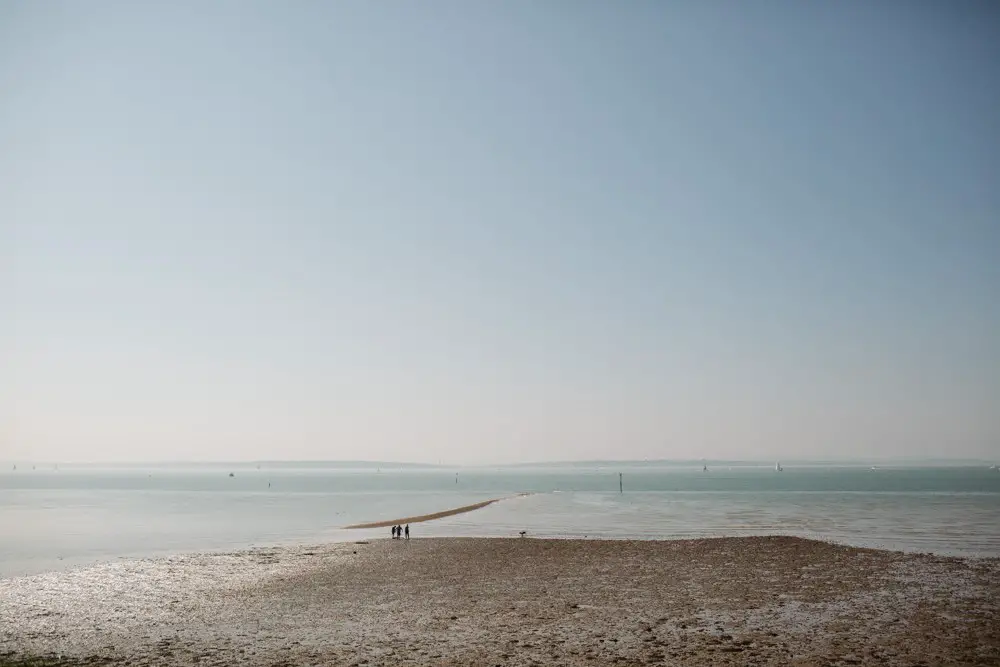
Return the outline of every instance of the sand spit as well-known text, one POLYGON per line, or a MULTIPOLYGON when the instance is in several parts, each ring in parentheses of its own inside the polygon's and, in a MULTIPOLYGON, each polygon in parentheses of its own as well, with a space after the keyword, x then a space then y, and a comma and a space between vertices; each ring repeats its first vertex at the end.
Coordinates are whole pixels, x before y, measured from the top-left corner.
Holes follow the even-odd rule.
POLYGON ((390 527, 390 526, 424 522, 473 511, 503 500, 503 498, 496 498, 456 508, 446 510, 434 513, 409 517, 366 523, 355 524, 344 527, 347 529, 360 529, 390 527))
POLYGON ((872 665, 1000 665, 1000 560, 970 560, 852 548, 791 537, 709 539, 667 542, 448 538, 266 549, 237 553, 115 563, 76 571, 0 580, 0 665, 78 664, 153 665, 455 665, 872 665))

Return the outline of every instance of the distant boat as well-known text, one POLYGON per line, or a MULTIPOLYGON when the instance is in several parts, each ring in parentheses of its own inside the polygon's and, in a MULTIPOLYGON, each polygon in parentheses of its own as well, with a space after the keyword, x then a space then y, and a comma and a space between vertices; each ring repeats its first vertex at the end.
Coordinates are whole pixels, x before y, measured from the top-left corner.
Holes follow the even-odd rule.
POLYGON ((231 478, 235 477, 234 473, 230 472, 228 476, 231 478))
POLYGON ((15 463, 13 466, 13 470, 16 471, 17 469, 17 467, 15 463))
POLYGON ((1000 470, 1000 466, 999 468, 997 465, 993 465, 989 468, 992 470, 1000 470))
POLYGON ((703 467, 703 472, 707 472, 708 471, 707 464, 704 464, 703 467))
POLYGON ((776 471, 780 472, 783 471, 783 467, 780 464, 780 462, 776 462, 775 468, 775 472, 776 471))
POLYGON ((879 470, 878 469, 878 466, 872 465, 874 466, 871 466, 870 470, 875 471, 879 470))

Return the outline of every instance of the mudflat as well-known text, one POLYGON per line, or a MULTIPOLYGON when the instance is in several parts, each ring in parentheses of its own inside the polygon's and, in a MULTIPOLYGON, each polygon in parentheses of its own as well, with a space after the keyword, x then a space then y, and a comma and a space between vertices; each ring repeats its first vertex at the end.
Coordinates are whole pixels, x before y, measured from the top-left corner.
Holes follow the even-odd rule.
POLYGON ((1000 562, 860 549, 789 537, 756 537, 671 541, 620 541, 450 538, 262 549, 236 553, 189 555, 157 560, 122 561, 69 572, 0 580, 0 664, 387 665, 1000 665, 1000 562))

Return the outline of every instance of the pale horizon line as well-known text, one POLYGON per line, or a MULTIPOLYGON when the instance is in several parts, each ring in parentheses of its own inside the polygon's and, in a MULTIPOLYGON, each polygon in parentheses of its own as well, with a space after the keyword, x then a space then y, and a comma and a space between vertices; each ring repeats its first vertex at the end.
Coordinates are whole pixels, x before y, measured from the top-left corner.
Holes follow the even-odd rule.
POLYGON ((789 464, 850 464, 909 463, 994 464, 993 459, 975 457, 915 456, 895 456, 870 457, 764 458, 712 458, 708 457, 688 458, 565 459, 506 462, 462 463, 444 461, 432 462, 355 459, 278 459, 204 460, 176 459, 120 460, 14 459, 0 459, 0 463, 8 467, 13 465, 138 467, 145 466, 237 466, 241 467, 267 465, 286 466, 297 464, 338 467, 476 468, 510 468, 536 466, 637 464, 704 465, 772 465, 776 462, 783 461, 789 464))

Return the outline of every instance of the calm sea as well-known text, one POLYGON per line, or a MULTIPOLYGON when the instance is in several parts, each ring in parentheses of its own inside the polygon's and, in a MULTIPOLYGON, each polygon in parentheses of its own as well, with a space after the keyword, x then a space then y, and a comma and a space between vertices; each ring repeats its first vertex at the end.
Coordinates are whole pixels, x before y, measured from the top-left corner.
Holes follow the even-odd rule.
POLYGON ((780 534, 814 537, 855 545, 972 556, 1000 556, 1000 472, 985 467, 886 467, 785 465, 782 473, 769 466, 689 465, 619 464, 484 468, 402 468, 283 463, 255 465, 157 466, 122 468, 22 466, 0 472, 0 577, 18 576, 122 558, 149 557, 192 551, 236 550, 254 546, 352 540, 388 535, 388 529, 346 531, 343 525, 428 513, 527 491, 533 495, 511 498, 477 511, 411 526, 414 536, 516 536, 522 529, 532 536, 665 539, 706 536, 780 534))

